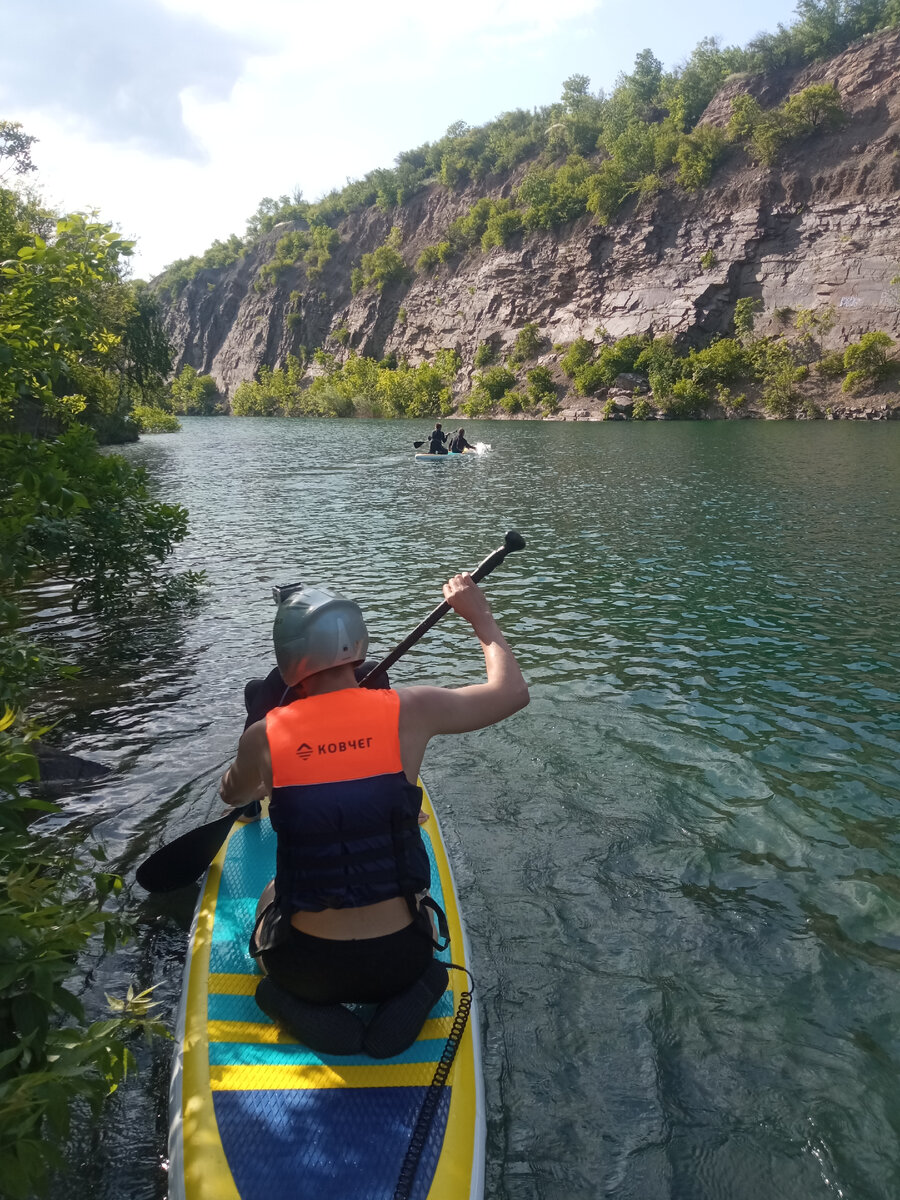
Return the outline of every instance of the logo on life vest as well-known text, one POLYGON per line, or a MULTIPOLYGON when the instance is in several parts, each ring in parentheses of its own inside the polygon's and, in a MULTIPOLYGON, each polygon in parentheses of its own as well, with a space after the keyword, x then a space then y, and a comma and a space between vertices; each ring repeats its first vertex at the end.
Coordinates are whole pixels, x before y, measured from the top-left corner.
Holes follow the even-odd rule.
MULTIPOLYGON (((344 753, 348 750, 363 750, 369 747, 373 741, 373 737, 361 737, 337 742, 323 743, 319 744, 316 753, 320 755, 325 754, 344 753)), ((314 752, 312 747, 304 742, 297 748, 296 753, 304 762, 308 760, 314 752)))

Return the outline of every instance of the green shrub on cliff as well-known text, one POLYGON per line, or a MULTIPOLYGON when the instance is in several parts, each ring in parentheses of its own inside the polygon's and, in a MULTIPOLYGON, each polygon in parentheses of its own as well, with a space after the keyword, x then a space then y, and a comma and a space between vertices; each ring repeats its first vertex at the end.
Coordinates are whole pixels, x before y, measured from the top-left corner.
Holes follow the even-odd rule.
POLYGON ((517 192, 517 201, 524 209, 524 224, 529 229, 554 229, 585 214, 588 192, 587 183, 595 169, 580 155, 571 155, 563 166, 556 169, 531 166, 517 192))
POLYGON ((514 208, 511 201, 501 199, 493 203, 491 212, 480 241, 480 245, 483 253, 495 246, 506 246, 523 228, 522 214, 514 208))
POLYGON ((540 365, 526 371, 528 401, 531 406, 550 412, 556 411, 557 406, 557 389, 551 371, 546 366, 540 365))
POLYGON ((844 366, 847 373, 841 388, 844 392, 855 394, 874 386, 888 374, 889 368, 887 353, 893 344, 893 339, 884 331, 873 331, 862 335, 858 342, 848 346, 844 354, 844 366))
POLYGON ((574 378, 579 369, 591 361, 594 354, 594 344, 579 335, 569 346, 560 360, 559 366, 568 377, 574 378))
POLYGON ((706 187, 710 182, 715 168, 724 155, 727 147, 727 139, 724 131, 715 126, 708 125, 700 127, 680 140, 674 157, 678 167, 677 182, 688 191, 695 191, 706 187))
POLYGON ((446 240, 439 243, 425 247, 418 258, 416 265, 416 270, 421 273, 429 273, 447 261, 452 256, 452 248, 450 242, 446 240))
POLYGON ((730 139, 743 145, 758 162, 769 166, 774 165, 785 143, 821 130, 833 130, 839 128, 846 119, 837 89, 832 85, 814 85, 790 97, 782 105, 764 111, 755 97, 747 94, 735 98, 732 103, 732 115, 727 129, 730 139))
POLYGON ((384 243, 371 253, 363 254, 360 265, 352 271, 351 282, 352 290, 354 294, 367 287, 375 287, 379 292, 388 284, 407 280, 409 273, 405 261, 399 251, 401 240, 401 230, 395 225, 384 243))
POLYGON ((517 335, 509 359, 510 363, 515 364, 526 362, 536 357, 540 351, 542 343, 539 325, 535 322, 527 322, 521 329, 517 335))
POLYGON ((487 340, 479 344, 475 352, 474 359, 474 365, 478 368, 482 368, 490 364, 495 359, 495 349, 491 341, 487 340))

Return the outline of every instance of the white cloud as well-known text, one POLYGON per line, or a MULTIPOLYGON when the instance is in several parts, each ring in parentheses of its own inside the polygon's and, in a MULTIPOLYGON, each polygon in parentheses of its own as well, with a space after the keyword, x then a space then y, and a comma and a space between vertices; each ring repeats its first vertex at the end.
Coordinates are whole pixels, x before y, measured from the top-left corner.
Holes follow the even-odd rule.
POLYGON ((52 114, 59 123, 98 141, 131 144, 162 156, 202 157, 202 147, 187 129, 182 119, 181 96, 187 89, 214 100, 228 98, 250 55, 264 45, 259 39, 239 38, 191 15, 172 13, 151 0, 91 0, 90 5, 77 5, 68 0, 5 0, 4 27, 15 35, 0 42, 0 99, 7 108, 52 114))
POLYGON ((136 272, 151 275, 172 259, 203 251, 214 239, 240 232, 264 195, 281 195, 299 185, 310 199, 393 160, 395 154, 438 136, 457 117, 477 123, 519 103, 531 103, 528 66, 541 60, 554 36, 598 11, 602 0, 379 0, 314 0, 65 0, 4 0, 6 25, 23 33, 0 46, 0 115, 20 121, 40 139, 34 155, 48 197, 69 209, 93 206, 139 240, 136 272), (511 75, 519 89, 520 100, 508 88, 511 75), (30 59, 22 45, 36 46, 30 59))

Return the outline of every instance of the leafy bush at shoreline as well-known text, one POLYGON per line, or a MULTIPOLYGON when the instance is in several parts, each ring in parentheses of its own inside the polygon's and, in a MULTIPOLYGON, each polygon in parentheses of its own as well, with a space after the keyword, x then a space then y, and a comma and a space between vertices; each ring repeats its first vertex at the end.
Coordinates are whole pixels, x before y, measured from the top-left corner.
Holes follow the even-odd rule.
POLYGON ((239 416, 419 417, 448 415, 453 409, 452 383, 460 368, 461 360, 456 350, 440 350, 431 362, 412 367, 405 362, 381 362, 352 354, 341 367, 337 366, 332 356, 320 351, 313 358, 325 372, 307 379, 307 368, 296 358, 290 355, 283 369, 262 367, 257 381, 242 383, 236 391, 232 403, 232 415, 239 416))
MULTIPOLYGON (((100 451, 96 434, 136 437, 137 421, 175 423, 164 384, 172 362, 156 299, 145 285, 127 280, 123 266, 132 246, 91 214, 59 214, 47 209, 36 193, 0 185, 0 576, 0 917, 5 935, 0 940, 0 1193, 21 1200, 45 1193, 62 1160, 72 1110, 97 1107, 135 1064, 128 1042, 135 1028, 155 1029, 146 995, 115 1002, 116 1016, 91 1023, 72 985, 81 954, 101 941, 107 950, 130 933, 130 923, 115 902, 122 882, 103 865, 103 850, 35 822, 57 808, 29 793, 39 773, 32 741, 42 733, 37 707, 50 674, 73 675, 76 668, 42 649, 39 622, 26 637, 20 594, 32 580, 50 580, 67 588, 73 613, 86 609, 101 624, 138 605, 155 609, 192 600, 202 579, 198 574, 169 574, 160 568, 188 529, 185 509, 153 500, 148 475, 121 456, 100 451)), ((0 179, 31 172, 31 139, 16 123, 0 121, 0 179)))
POLYGON ((210 415, 222 411, 221 397, 214 379, 207 375, 199 375, 193 367, 185 365, 169 385, 169 396, 174 412, 186 415, 210 415))

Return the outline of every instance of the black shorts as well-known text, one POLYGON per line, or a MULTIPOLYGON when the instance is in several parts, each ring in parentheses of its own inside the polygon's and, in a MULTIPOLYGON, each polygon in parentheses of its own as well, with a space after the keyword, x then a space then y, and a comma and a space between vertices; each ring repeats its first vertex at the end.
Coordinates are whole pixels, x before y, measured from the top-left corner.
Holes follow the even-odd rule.
POLYGON ((264 913, 258 921, 249 948, 276 984, 309 1003, 378 1003, 410 987, 424 972, 432 958, 434 948, 430 918, 424 909, 406 928, 378 938, 350 940, 323 939, 298 930, 285 918, 267 919, 264 913), (260 950, 260 934, 264 927, 266 948, 260 950))

